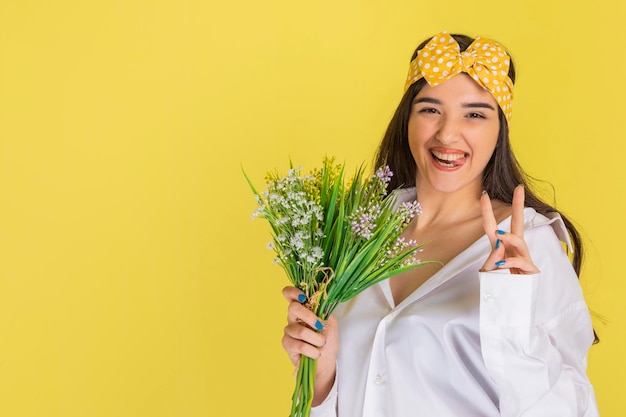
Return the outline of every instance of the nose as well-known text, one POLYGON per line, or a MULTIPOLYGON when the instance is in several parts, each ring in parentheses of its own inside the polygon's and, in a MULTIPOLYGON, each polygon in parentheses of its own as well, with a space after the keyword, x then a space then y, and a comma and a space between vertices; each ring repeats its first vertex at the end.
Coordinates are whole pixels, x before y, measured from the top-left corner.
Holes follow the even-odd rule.
POLYGON ((443 144, 448 144, 456 142, 460 134, 460 127, 458 122, 449 117, 445 115, 441 119, 439 128, 435 136, 435 138, 443 144))

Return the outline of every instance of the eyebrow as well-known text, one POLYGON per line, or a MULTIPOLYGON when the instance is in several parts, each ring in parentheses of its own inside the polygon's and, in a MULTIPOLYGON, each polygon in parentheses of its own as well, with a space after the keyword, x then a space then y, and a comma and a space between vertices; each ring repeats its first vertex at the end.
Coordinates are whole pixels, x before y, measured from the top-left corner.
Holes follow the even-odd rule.
POLYGON ((416 104, 424 102, 427 103, 437 104, 441 105, 442 104, 440 100, 432 98, 426 97, 422 97, 420 98, 416 98, 413 100, 413 104, 416 104))
POLYGON ((495 111, 495 108, 491 105, 487 103, 481 102, 471 102, 469 103, 464 103, 463 102, 462 107, 467 108, 485 108, 490 109, 495 111))
MULTIPOLYGON (((485 108, 490 109, 495 111, 494 107, 488 103, 482 102, 470 102, 468 103, 462 103, 462 108, 485 108)), ((428 103, 441 105, 443 103, 439 100, 434 98, 426 97, 422 97, 414 99, 413 104, 424 103, 428 103)))

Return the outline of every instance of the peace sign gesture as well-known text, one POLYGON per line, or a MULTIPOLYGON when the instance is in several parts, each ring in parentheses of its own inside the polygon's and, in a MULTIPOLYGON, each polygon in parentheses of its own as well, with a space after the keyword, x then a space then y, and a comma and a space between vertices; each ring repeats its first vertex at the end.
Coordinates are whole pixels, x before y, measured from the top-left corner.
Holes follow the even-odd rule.
POLYGON ((507 232, 498 229, 490 198, 486 193, 481 196, 481 206, 483 221, 483 226, 493 248, 494 248, 481 269, 483 272, 501 269, 510 269, 511 273, 516 274, 535 274, 540 271, 533 262, 531 258, 525 241, 523 237, 524 229, 524 186, 518 186, 514 191, 512 206, 511 231, 507 232))

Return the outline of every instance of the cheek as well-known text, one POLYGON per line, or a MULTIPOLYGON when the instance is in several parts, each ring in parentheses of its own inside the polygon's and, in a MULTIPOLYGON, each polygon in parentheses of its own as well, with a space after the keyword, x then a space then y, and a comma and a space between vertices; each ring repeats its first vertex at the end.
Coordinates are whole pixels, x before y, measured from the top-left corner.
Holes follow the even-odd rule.
POLYGON ((482 136, 483 140, 478 139, 475 143, 477 147, 474 149, 479 149, 480 158, 482 163, 486 165, 491 158, 495 151, 498 139, 497 131, 495 137, 492 135, 490 135, 490 139, 487 141, 484 140, 485 136, 482 136))
POLYGON ((410 150, 414 160, 416 162, 420 160, 425 151, 424 141, 420 138, 424 137, 417 134, 411 134, 410 132, 408 142, 410 150))
POLYGON ((500 132, 499 126, 498 126, 491 131, 491 135, 490 137, 492 138, 490 144, 491 144, 491 148, 490 157, 494 152, 498 142, 499 136, 499 130, 500 132))
POLYGON ((408 126, 408 138, 409 146, 414 156, 423 148, 424 143, 428 140, 429 136, 429 131, 428 126, 424 123, 419 123, 414 119, 410 119, 408 126))

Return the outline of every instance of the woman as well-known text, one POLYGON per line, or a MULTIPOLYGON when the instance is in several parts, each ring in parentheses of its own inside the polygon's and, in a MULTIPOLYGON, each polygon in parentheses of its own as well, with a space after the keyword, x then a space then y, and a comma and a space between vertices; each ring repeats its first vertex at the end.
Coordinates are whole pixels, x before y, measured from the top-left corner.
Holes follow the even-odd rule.
POLYGON ((295 365, 301 354, 319 359, 312 416, 598 416, 594 393, 585 372, 587 352, 595 337, 577 278, 582 260, 582 249, 578 233, 568 220, 523 187, 525 180, 510 149, 508 135, 515 70, 506 51, 493 40, 441 33, 419 45, 412 59, 406 90, 380 146, 376 166, 388 165, 395 174, 390 189, 401 187, 401 201, 418 198, 424 210, 405 231, 406 237, 426 244, 421 258, 440 261, 391 278, 338 307, 334 316, 324 324, 300 303, 307 301, 300 291, 290 286, 282 291, 290 304, 283 345, 295 365), (574 253, 573 267, 560 242, 565 242, 574 253))

